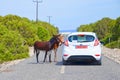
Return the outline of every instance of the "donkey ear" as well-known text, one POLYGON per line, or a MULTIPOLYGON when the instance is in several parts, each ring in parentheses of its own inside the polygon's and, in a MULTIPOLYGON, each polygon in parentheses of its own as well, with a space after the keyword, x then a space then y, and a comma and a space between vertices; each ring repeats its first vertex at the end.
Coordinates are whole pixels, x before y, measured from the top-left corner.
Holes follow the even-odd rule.
POLYGON ((55 36, 53 33, 53 38, 55 36))
POLYGON ((61 34, 58 34, 58 36, 61 36, 61 34))

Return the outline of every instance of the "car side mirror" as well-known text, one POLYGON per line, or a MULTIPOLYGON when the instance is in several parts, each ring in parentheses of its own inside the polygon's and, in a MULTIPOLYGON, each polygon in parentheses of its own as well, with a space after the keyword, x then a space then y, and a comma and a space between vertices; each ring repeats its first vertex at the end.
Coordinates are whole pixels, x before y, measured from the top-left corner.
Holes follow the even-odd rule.
POLYGON ((102 41, 99 42, 103 45, 104 45, 104 42, 102 41))

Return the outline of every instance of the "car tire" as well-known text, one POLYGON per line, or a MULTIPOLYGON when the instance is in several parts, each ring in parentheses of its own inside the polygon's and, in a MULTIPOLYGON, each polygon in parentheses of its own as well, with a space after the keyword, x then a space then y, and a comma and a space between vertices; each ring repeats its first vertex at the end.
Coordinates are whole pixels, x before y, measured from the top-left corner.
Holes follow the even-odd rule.
POLYGON ((97 65, 102 65, 102 64, 101 60, 99 60, 94 63, 97 65))
POLYGON ((62 59, 63 65, 67 65, 67 61, 63 59, 63 61, 62 59))

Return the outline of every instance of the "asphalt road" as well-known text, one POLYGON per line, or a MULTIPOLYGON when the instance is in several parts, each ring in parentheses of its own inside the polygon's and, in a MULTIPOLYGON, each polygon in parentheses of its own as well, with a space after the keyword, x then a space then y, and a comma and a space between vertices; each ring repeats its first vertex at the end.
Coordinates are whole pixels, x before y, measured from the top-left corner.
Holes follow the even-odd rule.
MULTIPOLYGON (((54 62, 50 63, 48 61, 44 63, 42 63, 43 59, 44 53, 42 53, 39 55, 39 59, 40 63, 38 64, 36 64, 36 60, 35 56, 29 58, 19 63, 20 64, 13 65, 5 70, 1 72, 0 73, 0 80, 120 80, 120 64, 117 63, 103 56, 102 60, 102 64, 101 66, 97 65, 93 65, 86 63, 72 63, 69 65, 65 65, 67 66, 62 65, 62 59, 61 57, 62 47, 63 46, 59 47, 57 54, 58 58, 58 62, 54 62)), ((53 52, 52 54, 52 62, 53 60, 53 52)))

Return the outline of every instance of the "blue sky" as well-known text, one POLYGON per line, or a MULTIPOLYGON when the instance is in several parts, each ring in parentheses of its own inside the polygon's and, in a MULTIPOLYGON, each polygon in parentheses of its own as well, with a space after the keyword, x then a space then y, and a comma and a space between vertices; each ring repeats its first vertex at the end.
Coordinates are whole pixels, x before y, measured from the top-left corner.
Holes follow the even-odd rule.
MULTIPOLYGON (((47 16, 52 16, 51 19, 51 24, 56 26, 61 30, 76 30, 77 28, 78 27, 83 24, 87 24, 95 22, 105 17, 110 17, 108 18, 117 19, 115 18, 120 17, 120 0, 43 0, 43 2, 41 3, 39 3, 39 20, 48 22, 49 21, 47 16)), ((34 0, 10 0, 12 1, 6 0, 1 0, 0 3, 0 16, 4 16, 8 14, 12 14, 17 15, 22 17, 26 17, 30 19, 31 20, 36 20, 36 4, 32 1, 34 0)))

